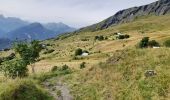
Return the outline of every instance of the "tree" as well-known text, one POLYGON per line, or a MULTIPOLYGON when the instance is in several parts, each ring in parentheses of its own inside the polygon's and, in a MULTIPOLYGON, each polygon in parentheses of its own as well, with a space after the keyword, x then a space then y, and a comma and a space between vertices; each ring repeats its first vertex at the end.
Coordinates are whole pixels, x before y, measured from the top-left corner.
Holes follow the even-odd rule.
MULTIPOLYGON (((34 64, 37 60, 39 57, 39 53, 41 52, 42 48, 42 47, 39 43, 39 41, 33 41, 30 43, 25 43, 27 42, 19 43, 15 44, 14 47, 15 52, 19 54, 21 58, 27 65, 32 64, 34 64)), ((34 65, 32 65, 32 71, 34 74, 34 65)))
POLYGON ((139 46, 141 48, 147 48, 148 46, 149 41, 149 37, 145 37, 140 41, 139 46))

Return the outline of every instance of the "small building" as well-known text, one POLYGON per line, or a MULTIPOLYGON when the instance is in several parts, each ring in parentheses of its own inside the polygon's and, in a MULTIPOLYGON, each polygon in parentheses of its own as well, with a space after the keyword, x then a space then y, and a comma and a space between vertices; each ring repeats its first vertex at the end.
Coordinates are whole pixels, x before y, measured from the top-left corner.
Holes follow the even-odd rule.
POLYGON ((121 33, 117 33, 117 35, 124 35, 121 33))
POLYGON ((88 53, 82 53, 81 57, 82 56, 88 56, 90 54, 88 53))
POLYGON ((154 46, 152 47, 155 49, 161 48, 157 46, 158 47, 154 46))

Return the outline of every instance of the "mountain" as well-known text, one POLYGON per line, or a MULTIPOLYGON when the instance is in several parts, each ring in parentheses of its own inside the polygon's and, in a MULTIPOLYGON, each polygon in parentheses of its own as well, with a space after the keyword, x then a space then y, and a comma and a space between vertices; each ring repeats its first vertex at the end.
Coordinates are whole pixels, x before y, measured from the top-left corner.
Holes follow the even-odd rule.
POLYGON ((65 24, 60 22, 61 23, 50 23, 44 24, 44 27, 50 30, 52 30, 59 34, 61 33, 72 32, 76 30, 76 29, 69 26, 65 24))
POLYGON ((22 40, 26 40, 24 39, 29 40, 43 40, 55 37, 56 36, 55 32, 52 31, 45 28, 44 27, 44 26, 39 23, 33 23, 28 25, 15 30, 8 33, 7 32, 6 38, 9 38, 11 40, 17 40, 15 39, 22 40))
POLYGON ((103 21, 93 25, 80 29, 79 31, 95 31, 105 29, 111 26, 117 25, 123 23, 129 22, 134 20, 136 18, 140 16, 151 15, 158 15, 156 16, 164 15, 170 13, 170 0, 160 0, 155 2, 154 2, 150 4, 137 7, 134 7, 127 9, 122 10, 118 12, 114 15, 104 20, 103 21))
POLYGON ((0 38, 0 50, 4 49, 5 48, 9 48, 11 46, 12 42, 8 39, 4 38, 0 38))
MULTIPOLYGON (((0 15, 0 33, 8 33, 12 31, 18 30, 18 29, 28 25, 31 23, 26 21, 25 21, 18 18, 12 17, 5 17, 2 15, 0 15)), ((60 22, 61 23, 51 23, 43 24, 43 26, 49 30, 53 31, 58 34, 69 32, 75 31, 75 28, 73 28, 65 24, 60 22)))
POLYGON ((5 32, 9 32, 24 26, 29 24, 29 22, 24 21, 18 18, 12 17, 5 17, 2 15, 0 15, 0 29, 5 32))
POLYGON ((1 29, 0 30, 0 37, 4 37, 3 36, 5 32, 1 29))

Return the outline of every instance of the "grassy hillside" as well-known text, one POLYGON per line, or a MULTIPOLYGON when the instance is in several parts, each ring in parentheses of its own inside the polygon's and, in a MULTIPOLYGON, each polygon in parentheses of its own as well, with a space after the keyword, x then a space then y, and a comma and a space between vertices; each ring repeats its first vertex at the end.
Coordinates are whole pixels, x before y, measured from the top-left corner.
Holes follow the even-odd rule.
POLYGON ((49 51, 50 49, 55 50, 54 52, 46 54, 42 54, 41 59, 41 61, 37 63, 37 70, 43 71, 49 71, 46 69, 51 69, 51 67, 56 65, 60 66, 64 64, 67 64, 72 67, 76 68, 78 67, 80 63, 84 62, 84 61, 88 63, 89 66, 91 66, 98 63, 98 62, 103 61, 110 57, 116 50, 119 50, 131 47, 134 47, 143 37, 147 36, 160 42, 161 44, 163 40, 170 38, 170 30, 169 26, 170 24, 170 20, 169 22, 170 15, 166 15, 164 16, 144 16, 136 19, 134 22, 123 24, 116 26, 112 27, 108 29, 95 32, 88 32, 74 33, 66 35, 60 36, 59 38, 55 39, 48 40, 43 42, 45 44, 49 44, 52 46, 48 46, 49 51), (111 39, 100 41, 96 41, 94 40, 95 36, 99 36, 102 35, 105 37, 112 38, 115 32, 121 32, 125 34, 129 34, 130 38, 129 39, 119 40, 115 40, 111 39), (74 53, 77 48, 81 48, 90 52, 90 55, 86 57, 79 57, 82 59, 76 60, 74 60, 74 53))
MULTIPOLYGON (((170 15, 163 16, 144 16, 137 18, 133 22, 117 25, 104 30, 93 32, 85 32, 66 34, 54 39, 47 40, 42 42, 42 44, 46 44, 48 46, 41 52, 41 56, 38 62, 35 63, 35 70, 36 74, 40 74, 40 78, 30 78, 36 81, 42 80, 36 84, 40 85, 45 88, 54 96, 57 94, 61 94, 62 90, 58 92, 58 90, 53 88, 60 87, 58 84, 64 84, 62 88, 70 89, 71 93, 75 100, 137 100, 158 100, 162 99, 168 100, 170 97, 170 75, 169 73, 170 69, 170 65, 169 61, 170 57, 170 49, 163 46, 163 42, 167 39, 170 39, 170 15), (150 48, 146 49, 136 49, 135 45, 144 37, 150 37, 151 40, 155 40, 159 42, 162 47, 157 49, 150 48), (115 39, 114 32, 119 32, 130 35, 130 38, 121 40, 115 39), (78 47, 89 52, 89 56, 74 56, 75 51, 78 47), (57 70, 57 73, 50 70, 55 66, 60 67, 66 64, 69 68, 69 74, 66 69, 66 71, 57 70), (156 75, 149 77, 144 77, 147 70, 152 70, 156 72, 156 75), (107 37, 107 39, 102 41, 94 40, 95 36, 100 36, 107 37), (80 69, 81 62, 85 62, 85 69, 80 69), (64 86, 67 85, 68 87, 64 86)), ((3 57, 9 55, 12 51, 2 52, 0 54, 3 57)), ((3 81, 2 81, 0 87, 5 85, 3 81)), ((1 94, 5 92, 0 93, 1 94)))
POLYGON ((166 99, 170 98, 169 89, 170 91, 170 73, 169 75, 170 67, 170 61, 169 63, 170 55, 170 49, 168 48, 163 48, 159 49, 128 49, 116 52, 107 62, 101 63, 98 64, 93 67, 86 70, 80 71, 70 76, 65 79, 68 83, 71 83, 72 91, 74 95, 76 100, 131 100, 157 100, 166 99), (156 75, 151 77, 145 77, 145 72, 148 70, 154 70, 156 73, 156 75), (119 60, 117 59, 120 58, 119 60))

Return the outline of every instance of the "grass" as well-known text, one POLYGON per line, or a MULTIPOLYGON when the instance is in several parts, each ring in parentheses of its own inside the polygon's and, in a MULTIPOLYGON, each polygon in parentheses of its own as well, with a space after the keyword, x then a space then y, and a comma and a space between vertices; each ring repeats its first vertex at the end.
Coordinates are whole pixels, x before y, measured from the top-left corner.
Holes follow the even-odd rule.
MULTIPOLYGON (((40 61, 35 64, 35 69, 37 76, 27 77, 37 83, 30 86, 31 82, 27 82, 12 81, 7 81, 6 84, 2 81, 0 87, 1 88, 5 87, 14 86, 9 90, 12 91, 17 90, 20 85, 27 83, 28 87, 28 92, 33 90, 29 90, 29 86, 36 89, 32 91, 37 91, 42 94, 45 92, 39 92, 39 87, 35 84, 38 84, 44 81, 53 77, 63 77, 63 81, 64 81, 71 87, 75 100, 107 100, 111 99, 116 100, 168 100, 170 97, 170 73, 170 61, 169 63, 170 55, 170 49, 164 47, 157 49, 135 49, 135 45, 144 37, 150 37, 151 40, 155 40, 159 42, 162 46, 164 41, 170 38, 170 27, 169 29, 170 21, 170 15, 166 15, 162 16, 145 16, 138 18, 134 21, 129 23, 121 24, 117 26, 113 26, 107 29, 94 32, 87 32, 73 33, 70 35, 66 34, 61 36, 61 39, 50 39, 42 42, 46 44, 50 44, 48 47, 49 50, 55 50, 54 52, 46 54, 41 53, 40 61), (102 36, 112 37, 115 32, 122 32, 130 35, 130 39, 120 40, 114 40, 94 41, 94 37, 97 36, 104 35, 102 36), (74 59, 74 53, 77 48, 89 51, 90 55, 85 57, 78 57, 78 60, 74 59), (50 72, 53 66, 61 66, 65 65, 66 63, 74 71, 58 71, 50 72), (152 70, 156 71, 157 75, 152 77, 146 78, 144 75, 147 70, 152 70), (86 67, 80 70, 80 63, 85 62, 86 67), (83 40, 86 39, 86 41, 83 40)), ((3 56, 9 55, 9 52, 1 52, 0 56, 5 57, 3 56)), ((6 92, 7 94, 10 98, 13 92, 6 92)), ((6 93, 2 91, 8 90, 9 89, 1 89, 0 93, 6 93)), ((29 97, 29 94, 23 94, 19 92, 19 94, 26 95, 29 97)))
POLYGON ((72 93, 73 93, 76 100, 106 100, 110 99, 123 100, 158 100, 163 99, 168 100, 169 96, 170 84, 170 73, 169 75, 170 67, 170 61, 169 63, 170 55, 170 49, 168 48, 163 48, 159 49, 130 49, 122 51, 121 50, 122 55, 118 54, 119 52, 118 52, 105 63, 101 63, 90 69, 83 72, 78 73, 74 74, 71 76, 66 78, 65 80, 69 83, 72 88, 72 93), (148 70, 152 70, 156 71, 157 75, 155 76, 146 78, 144 74, 148 70), (119 61, 115 62, 114 59, 120 58, 118 57, 122 58, 119 61))
POLYGON ((17 79, 15 80, 9 80, 0 84, 0 100, 52 100, 52 97, 49 96, 47 92, 46 92, 42 89, 34 82, 32 80, 26 79, 17 79))

